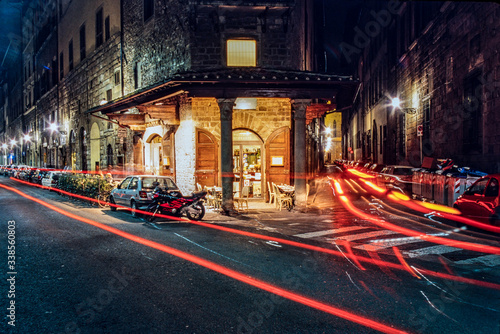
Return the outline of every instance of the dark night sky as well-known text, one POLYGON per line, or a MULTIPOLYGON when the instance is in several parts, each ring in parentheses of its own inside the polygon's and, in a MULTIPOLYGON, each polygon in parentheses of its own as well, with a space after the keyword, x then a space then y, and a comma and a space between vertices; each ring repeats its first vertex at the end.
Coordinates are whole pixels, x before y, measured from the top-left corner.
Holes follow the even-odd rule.
POLYGON ((0 18, 1 22, 0 27, 0 65, 3 61, 3 66, 4 68, 12 65, 12 62, 16 60, 16 56, 20 54, 21 50, 21 33, 20 24, 21 0, 0 0, 0 18))

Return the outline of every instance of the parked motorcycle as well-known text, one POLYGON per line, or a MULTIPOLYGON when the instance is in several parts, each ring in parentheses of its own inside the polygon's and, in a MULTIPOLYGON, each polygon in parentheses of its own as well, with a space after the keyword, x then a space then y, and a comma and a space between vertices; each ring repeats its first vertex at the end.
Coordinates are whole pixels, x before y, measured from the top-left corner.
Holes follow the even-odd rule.
POLYGON ((156 187, 153 192, 153 202, 149 204, 146 210, 152 213, 152 215, 148 215, 147 220, 152 222, 157 214, 160 214, 179 217, 185 215, 188 219, 195 220, 201 220, 205 214, 205 209, 203 204, 203 200, 207 194, 207 191, 193 192, 192 196, 183 196, 178 190, 164 190, 160 187, 156 187))

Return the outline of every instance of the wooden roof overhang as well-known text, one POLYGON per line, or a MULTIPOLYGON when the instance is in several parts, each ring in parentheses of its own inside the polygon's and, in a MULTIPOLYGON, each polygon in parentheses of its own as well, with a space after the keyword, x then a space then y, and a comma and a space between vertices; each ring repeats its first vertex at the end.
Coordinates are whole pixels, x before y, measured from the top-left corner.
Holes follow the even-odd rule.
POLYGON ((243 70, 227 69, 222 71, 200 72, 193 72, 176 75, 172 78, 161 83, 92 109, 86 112, 92 114, 101 113, 122 125, 142 125, 153 119, 163 120, 165 124, 179 124, 178 105, 170 104, 169 99, 177 95, 185 94, 190 97, 236 98, 240 97, 253 98, 251 97, 304 99, 310 99, 314 102, 308 106, 306 117, 309 123, 312 119, 320 117, 337 106, 330 103, 341 94, 344 100, 352 101, 359 84, 350 77, 344 77, 306 72, 275 71, 263 70, 243 70))

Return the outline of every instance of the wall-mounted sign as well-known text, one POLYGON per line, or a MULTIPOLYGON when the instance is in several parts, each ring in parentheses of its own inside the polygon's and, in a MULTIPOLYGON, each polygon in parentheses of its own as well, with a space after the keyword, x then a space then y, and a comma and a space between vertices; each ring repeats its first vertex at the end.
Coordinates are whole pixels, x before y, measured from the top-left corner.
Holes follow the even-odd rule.
POLYGON ((423 136, 423 125, 418 125, 417 128, 417 136, 423 136))
POLYGON ((284 157, 282 156, 272 156, 271 159, 271 166, 284 166, 284 157))

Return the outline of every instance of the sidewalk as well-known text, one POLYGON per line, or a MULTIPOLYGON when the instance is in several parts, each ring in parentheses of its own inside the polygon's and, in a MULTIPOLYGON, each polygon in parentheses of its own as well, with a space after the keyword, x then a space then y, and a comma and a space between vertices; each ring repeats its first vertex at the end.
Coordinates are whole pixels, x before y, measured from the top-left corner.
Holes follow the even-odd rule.
POLYGON ((332 210, 333 193, 329 181, 326 176, 310 181, 311 187, 307 202, 307 206, 299 211, 295 208, 290 211, 286 209, 279 210, 274 203, 270 204, 261 200, 249 200, 249 209, 241 210, 234 215, 226 215, 212 209, 208 208, 205 216, 204 221, 216 223, 221 222, 238 222, 245 226, 244 221, 248 222, 255 219, 260 220, 260 218, 268 220, 274 220, 296 219, 307 220, 308 217, 313 221, 320 215, 330 214, 332 210))

